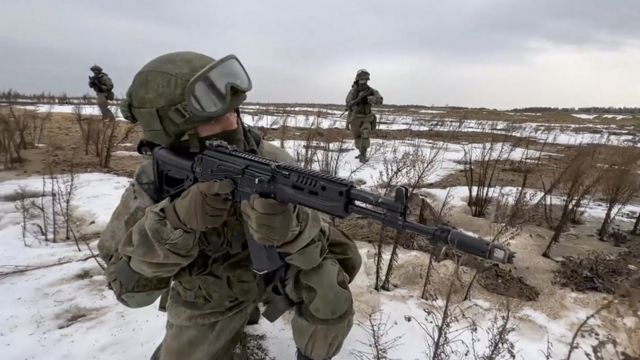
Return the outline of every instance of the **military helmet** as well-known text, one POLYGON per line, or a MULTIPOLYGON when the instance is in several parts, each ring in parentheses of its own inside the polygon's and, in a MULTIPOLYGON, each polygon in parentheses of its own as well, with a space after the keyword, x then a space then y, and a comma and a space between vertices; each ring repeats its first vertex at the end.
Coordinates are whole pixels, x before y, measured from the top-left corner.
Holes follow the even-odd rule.
POLYGON ((186 135, 199 125, 208 122, 238 107, 246 98, 246 92, 251 89, 251 82, 243 66, 235 56, 229 55, 217 61, 206 55, 194 52, 174 52, 159 56, 146 64, 136 74, 126 94, 126 99, 120 107, 124 118, 141 125, 144 139, 156 144, 166 146, 178 143, 186 135))
POLYGON ((356 80, 370 80, 370 73, 365 69, 360 69, 359 71, 358 69, 356 76, 356 80))
POLYGON ((93 72, 101 72, 104 70, 98 65, 94 65, 89 69, 93 72))

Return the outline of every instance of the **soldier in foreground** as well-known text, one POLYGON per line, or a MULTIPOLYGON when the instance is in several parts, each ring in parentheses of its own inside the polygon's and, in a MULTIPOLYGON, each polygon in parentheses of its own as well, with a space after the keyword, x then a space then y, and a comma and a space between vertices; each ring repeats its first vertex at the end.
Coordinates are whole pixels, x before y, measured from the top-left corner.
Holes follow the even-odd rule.
POLYGON ((94 75, 89 77, 89 85, 96 93, 97 103, 102 115, 102 120, 108 119, 111 120, 115 120, 114 114, 111 111, 108 106, 108 100, 114 100, 113 83, 109 76, 105 73, 101 67, 97 65, 93 65, 90 69, 94 75))
POLYGON ((378 105, 382 104, 383 99, 377 90, 370 87, 367 83, 370 78, 369 72, 364 69, 360 69, 357 73, 351 89, 346 98, 346 103, 348 114, 346 128, 351 130, 356 148, 360 151, 356 157, 363 163, 367 161, 367 150, 370 145, 370 132, 376 129, 376 117, 371 110, 371 105, 378 105))
MULTIPOLYGON (((166 335, 151 359, 233 359, 234 349, 259 302, 266 305, 263 315, 271 321, 293 307, 292 333, 297 349, 297 359, 330 359, 339 352, 353 322, 353 300, 348 286, 360 268, 361 259, 356 245, 315 210, 254 196, 238 205, 229 199, 235 185, 231 180, 195 183, 175 199, 161 198, 154 186, 153 163, 147 162, 137 170, 134 181, 125 192, 99 242, 100 255, 107 263, 107 279, 118 300, 129 307, 147 307, 168 291, 166 335), (254 272, 247 248, 247 236, 252 236, 257 243, 276 247, 285 263, 277 272, 258 275, 254 272)), ((145 146, 163 145, 183 154, 202 151, 206 140, 222 140, 248 153, 283 162, 293 162, 292 157, 283 150, 262 140, 259 134, 241 121, 239 108, 252 86, 248 75, 236 56, 227 56, 217 61, 200 53, 178 52, 163 55, 150 61, 135 75, 122 108, 123 116, 142 127, 145 146)))

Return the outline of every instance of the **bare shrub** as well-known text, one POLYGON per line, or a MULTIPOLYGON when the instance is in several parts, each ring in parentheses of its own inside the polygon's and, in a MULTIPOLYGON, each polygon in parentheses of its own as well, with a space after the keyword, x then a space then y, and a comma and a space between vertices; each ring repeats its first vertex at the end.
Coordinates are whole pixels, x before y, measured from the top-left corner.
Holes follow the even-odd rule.
POLYGON ((547 337, 546 346, 544 350, 539 350, 539 352, 543 357, 546 360, 552 360, 553 358, 553 345, 547 332, 547 337))
POLYGON ((49 158, 47 165, 47 176, 50 184, 51 210, 50 212, 52 220, 51 222, 52 230, 52 241, 56 243, 57 237, 58 224, 57 213, 58 215, 57 206, 57 195, 56 186, 58 179, 54 172, 49 158))
MULTIPOLYGON (((412 165, 406 170, 404 175, 408 192, 408 198, 411 198, 417 189, 425 183, 434 170, 438 168, 442 161, 442 156, 446 149, 446 143, 440 143, 426 149, 421 142, 415 141, 412 145, 407 161, 412 165)), ((398 258, 397 252, 400 241, 404 240, 406 233, 402 232, 397 232, 393 242, 391 253, 384 279, 381 288, 386 291, 391 291, 391 280, 393 273, 394 265, 397 264, 398 258)), ((410 208, 407 208, 408 213, 410 208)))
MULTIPOLYGON (((410 198, 412 198, 416 191, 426 180, 441 164, 442 156, 445 150, 446 143, 439 144, 425 152, 419 143, 415 141, 412 154, 404 153, 399 156, 398 147, 395 143, 390 152, 385 153, 383 163, 384 169, 379 178, 387 196, 392 187, 392 183, 405 181, 405 185, 409 185, 410 198), (419 164, 413 169, 403 174, 404 170, 413 162, 419 164)), ((445 223, 447 218, 450 214, 452 194, 450 188, 436 210, 425 198, 419 196, 419 208, 417 221, 422 224, 430 224, 435 225, 445 223)), ((390 258, 381 288, 387 291, 391 290, 390 283, 394 265, 397 261, 397 248, 405 235, 396 233, 390 258)), ((428 262, 421 297, 426 300, 435 298, 428 291, 428 286, 434 263, 439 261, 435 254, 439 254, 441 249, 433 249, 428 262)), ((381 254, 384 241, 384 229, 381 228, 379 236, 377 254, 381 254)), ((376 255, 376 264, 377 274, 382 272, 382 257, 376 255)))
POLYGON ((475 348, 475 344, 478 342, 475 331, 472 331, 472 350, 474 359, 483 360, 504 360, 516 358, 515 344, 510 338, 518 328, 514 318, 513 307, 510 300, 505 300, 497 310, 493 312, 489 327, 483 330, 488 338, 488 344, 486 348, 480 352, 475 348))
POLYGON ((640 190, 640 184, 635 176, 635 171, 628 165, 632 164, 624 164, 628 166, 619 167, 615 166, 610 166, 604 173, 601 184, 601 192, 607 206, 607 210, 601 226, 598 233, 600 240, 605 240, 608 233, 610 224, 614 222, 617 215, 636 195, 640 190))
POLYGON ((508 158, 513 149, 511 145, 505 141, 498 142, 498 136, 492 135, 488 142, 478 145, 471 144, 464 147, 463 165, 463 169, 465 180, 465 184, 468 190, 468 199, 467 204, 471 210, 472 216, 479 217, 485 216, 490 203, 496 191, 496 185, 498 178, 498 166, 500 162, 508 158))
POLYGON ((34 145, 27 142, 27 131, 29 127, 30 121, 30 115, 33 115, 33 113, 22 112, 19 114, 17 114, 13 107, 9 107, 9 112, 15 128, 15 136, 17 137, 16 142, 17 142, 16 146, 21 150, 25 150, 34 145))
POLYGON ((544 193, 541 199, 544 204, 544 208, 545 218, 548 224, 553 228, 554 232, 542 255, 550 259, 550 252, 552 245, 558 241, 568 222, 573 209, 577 203, 581 203, 592 196, 594 190, 601 179, 602 173, 597 166, 597 149, 593 147, 586 147, 580 146, 575 151, 555 177, 548 187, 542 180, 544 193), (553 203, 553 194, 555 190, 561 197, 561 213, 557 219, 552 213, 553 203))
POLYGON ((16 164, 22 162, 21 153, 21 147, 19 146, 18 131, 15 122, 8 116, 4 113, 0 111, 0 152, 3 156, 3 168, 7 169, 12 167, 16 164))
POLYGON ((16 210, 20 212, 21 218, 21 232, 24 245, 28 246, 26 240, 26 236, 28 232, 28 224, 32 217, 33 216, 31 203, 27 200, 34 197, 34 194, 28 191, 25 186, 19 186, 16 192, 16 202, 15 206, 16 210))
MULTIPOLYGON (((453 197, 450 189, 448 189, 442 201, 437 209, 434 209, 432 205, 422 197, 418 219, 418 222, 422 224, 432 224, 434 225, 446 223, 451 211, 451 201, 453 197)), ((438 262, 442 256, 444 248, 434 248, 430 253, 422 289, 420 297, 425 300, 434 300, 436 297, 430 290, 429 286, 432 272, 433 272, 434 261, 438 262)))
MULTIPOLYGON (((585 318, 575 330, 569 345, 569 349, 567 355, 566 360, 570 360, 574 350, 579 349, 579 347, 576 342, 579 335, 582 334, 589 321, 598 316, 602 312, 612 306, 616 298, 612 298, 605 302, 599 307, 585 318)), ((604 339, 600 341, 601 346, 606 346, 606 343, 613 341, 614 346, 615 344, 615 338, 612 338, 610 335, 604 339)), ((604 359, 600 354, 596 359, 604 359)), ((599 349, 595 351, 601 354, 602 349, 599 349)))
POLYGON ((91 125, 90 127, 90 122, 89 118, 84 116, 83 108, 79 103, 73 107, 73 114, 76 122, 80 131, 81 136, 84 147, 84 154, 89 156, 89 150, 91 142, 92 135, 90 135, 91 125))
POLYGON ((337 176, 344 162, 344 155, 347 150, 346 143, 344 137, 341 137, 335 146, 327 141, 326 140, 321 143, 321 150, 315 153, 319 171, 326 173, 330 175, 337 176))
POLYGON ((366 322, 359 321, 358 325, 367 335, 367 342, 359 341, 359 343, 365 345, 368 349, 364 351, 357 350, 352 353, 355 358, 359 360, 390 360, 389 352, 400 345, 401 336, 389 337, 389 332, 395 325, 389 323, 389 317, 384 315, 380 309, 373 309, 367 312, 367 318, 366 322))
POLYGON ((420 295, 421 299, 426 300, 435 300, 437 297, 431 290, 429 286, 432 273, 434 270, 434 262, 439 262, 444 252, 444 247, 439 249, 434 249, 430 255, 429 253, 429 260, 427 264, 427 268, 425 274, 425 278, 423 283, 423 287, 420 295))
MULTIPOLYGON (((70 240, 73 231, 71 227, 71 219, 72 215, 71 210, 71 205, 77 189, 77 175, 73 161, 70 165, 70 170, 63 178, 57 177, 55 179, 55 189, 57 201, 57 207, 64 222, 65 234, 65 239, 70 240)), ((76 238, 76 245, 79 251, 80 249, 76 238)))
POLYGON ((453 304, 452 299, 453 291, 459 275, 460 263, 462 259, 458 258, 446 293, 443 306, 432 310, 425 310, 426 314, 424 323, 416 319, 416 321, 424 333, 426 342, 426 355, 429 360, 444 360, 454 358, 460 358, 469 351, 469 346, 459 338, 461 334, 471 330, 476 325, 472 324, 455 328, 455 324, 460 324, 465 317, 463 312, 459 306, 453 304))
POLYGON ((115 120, 116 115, 112 118, 103 121, 95 117, 85 117, 81 106, 77 104, 74 108, 74 116, 79 128, 84 146, 85 155, 93 154, 97 157, 99 166, 107 168, 110 167, 111 158, 115 147, 128 140, 135 129, 135 125, 115 120))
MULTIPOLYGON (((39 232, 39 236, 43 237, 45 242, 49 242, 49 229, 48 224, 49 224, 47 207, 45 201, 46 196, 47 198, 46 185, 46 175, 42 175, 42 185, 41 192, 39 198, 39 202, 35 200, 31 200, 30 206, 38 210, 40 214, 42 220, 42 224, 37 223, 33 224, 38 228, 39 232)), ((37 232, 35 235, 38 236, 37 232)))

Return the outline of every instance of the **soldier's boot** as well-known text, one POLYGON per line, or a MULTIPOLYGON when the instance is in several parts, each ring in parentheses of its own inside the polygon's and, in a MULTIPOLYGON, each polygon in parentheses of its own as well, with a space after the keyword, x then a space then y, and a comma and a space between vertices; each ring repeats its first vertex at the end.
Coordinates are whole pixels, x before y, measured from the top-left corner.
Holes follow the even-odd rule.
POLYGON ((358 158, 360 161, 360 163, 364 163, 368 162, 369 158, 368 160, 366 153, 367 153, 367 148, 363 148, 362 150, 361 148, 361 152, 358 158))
POLYGON ((359 151, 359 154, 355 156, 356 159, 360 159, 362 153, 361 148, 361 139, 359 138, 355 138, 354 140, 354 144, 355 148, 359 151))
MULTIPOLYGON (((315 360, 313 359, 308 357, 303 354, 302 353, 300 350, 297 350, 296 353, 296 360, 315 360)), ((325 358, 321 360, 329 360, 332 358, 325 358)))
POLYGON ((254 325, 258 324, 261 317, 261 315, 259 307, 256 305, 253 309, 250 315, 248 320, 247 325, 254 325))

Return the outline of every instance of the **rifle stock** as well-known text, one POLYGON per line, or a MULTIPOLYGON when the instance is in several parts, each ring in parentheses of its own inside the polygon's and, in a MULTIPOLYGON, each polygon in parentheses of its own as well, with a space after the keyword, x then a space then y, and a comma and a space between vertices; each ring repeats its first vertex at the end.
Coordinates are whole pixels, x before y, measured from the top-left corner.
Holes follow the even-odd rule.
MULTIPOLYGON (((239 151, 223 142, 217 141, 208 141, 206 150, 196 154, 181 154, 164 147, 156 147, 153 151, 153 163, 156 186, 162 197, 176 198, 190 186, 196 182, 230 179, 235 182, 236 188, 233 195, 234 201, 242 201, 253 194, 283 202, 303 206, 340 218, 355 214, 380 222, 384 225, 402 231, 407 231, 426 236, 435 244, 452 247, 463 252, 501 263, 513 263, 514 253, 505 247, 445 226, 428 226, 407 220, 407 210, 408 190, 403 187, 397 187, 395 194, 395 199, 391 199, 354 187, 351 181, 312 170, 270 160, 239 151)), ((248 245, 254 269, 258 273, 265 273, 273 271, 282 266, 283 262, 276 248, 259 244, 252 239, 250 233, 246 231, 248 245)))

